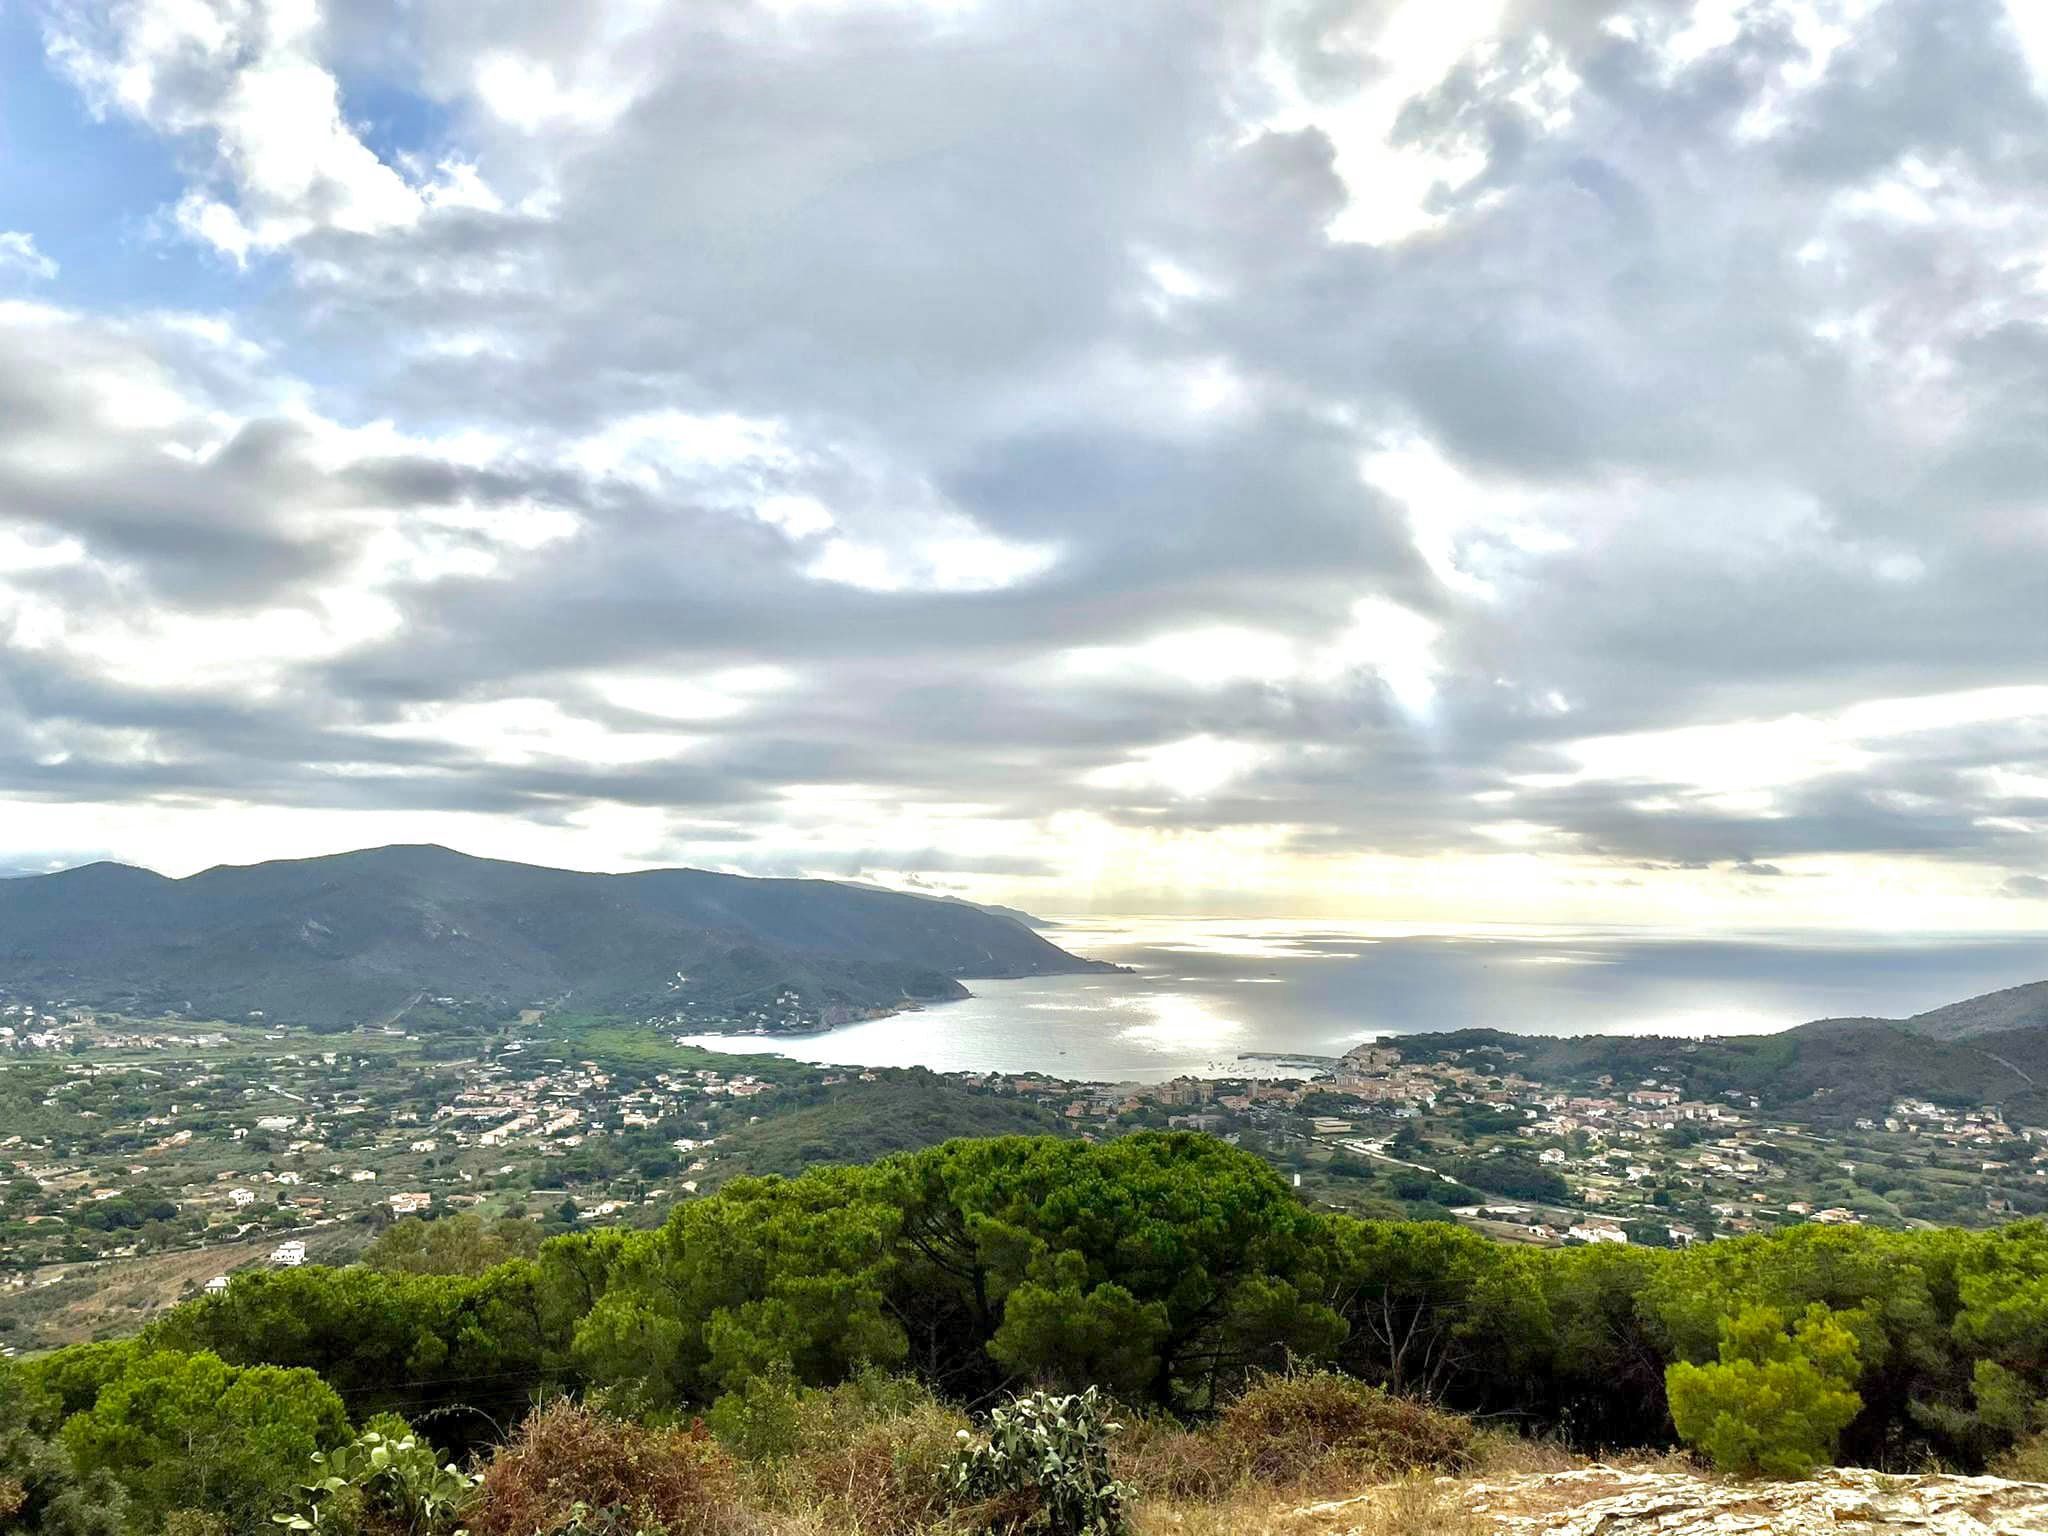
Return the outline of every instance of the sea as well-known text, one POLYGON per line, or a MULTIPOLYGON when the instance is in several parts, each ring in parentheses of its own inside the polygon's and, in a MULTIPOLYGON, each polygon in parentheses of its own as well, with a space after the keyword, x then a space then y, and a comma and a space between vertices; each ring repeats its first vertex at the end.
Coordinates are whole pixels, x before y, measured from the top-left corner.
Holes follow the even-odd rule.
POLYGON ((1533 1035, 1628 1033, 1693 1036, 1771 1032, 1823 1017, 1904 1017, 1984 992, 2048 978, 2048 935, 1914 936, 1814 932, 1683 935, 1640 929, 1496 927, 1451 930, 1321 921, 1089 916, 1050 919, 1044 935, 1073 953, 1126 966, 1130 972, 967 982, 974 996, 802 1037, 696 1036, 692 1044, 851 1066, 925 1066, 938 1071, 1040 1072, 1077 1081, 1156 1081, 1180 1075, 1301 1076, 1291 1058, 1338 1055, 1363 1041, 1479 1026, 1533 1035))

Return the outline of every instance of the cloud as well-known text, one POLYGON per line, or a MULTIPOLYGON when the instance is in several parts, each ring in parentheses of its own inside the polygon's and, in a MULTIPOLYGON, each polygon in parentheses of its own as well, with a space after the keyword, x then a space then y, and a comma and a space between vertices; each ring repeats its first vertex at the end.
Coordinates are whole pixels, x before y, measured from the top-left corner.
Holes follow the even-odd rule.
POLYGON ((439 816, 480 846, 775 869, 939 874, 1031 902, 1183 888, 1399 909, 1424 883, 1546 911, 1546 893, 1640 880, 1619 905, 1827 920, 1875 869, 1885 889, 1982 901, 2048 832, 2047 523, 2048 277, 2040 80, 2002 2, 1778 0, 1745 7, 1518 0, 1484 28, 1423 0, 1383 3, 1080 4, 481 3, 456 7, 128 1, 41 8, 51 64, 95 111, 163 141, 181 184, 135 220, 248 265, 180 310, 0 303, 0 794, 112 823, 131 809, 273 839, 439 816))
POLYGON ((19 231, 0 231, 0 275, 12 274, 32 280, 53 281, 61 270, 56 262, 39 251, 32 235, 19 231))
POLYGON ((178 227, 239 262, 321 230, 372 235, 413 226, 435 206, 496 207, 496 202, 467 165, 450 161, 430 176, 408 175, 370 150, 343 114, 339 82, 318 56, 322 37, 321 6, 301 0, 266 5, 243 0, 124 0, 113 6, 57 4, 46 15, 48 55, 72 78, 97 113, 127 116, 160 133, 197 146, 201 174, 173 210, 178 227))

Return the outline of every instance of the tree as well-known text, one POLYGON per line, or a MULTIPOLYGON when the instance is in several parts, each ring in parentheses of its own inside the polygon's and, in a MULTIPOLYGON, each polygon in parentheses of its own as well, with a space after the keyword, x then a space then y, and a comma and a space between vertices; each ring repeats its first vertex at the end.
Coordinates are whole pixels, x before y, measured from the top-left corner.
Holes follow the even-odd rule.
POLYGON ((29 1389, 11 1372, 0 1376, 0 1530, 11 1536, 121 1536, 124 1526, 125 1497, 119 1484, 108 1474, 80 1476, 62 1446, 48 1440, 33 1428, 29 1389))
POLYGON ((510 1259, 536 1257, 542 1238, 538 1224, 517 1218, 504 1218, 487 1225, 475 1212, 468 1212, 432 1222, 409 1217, 385 1229, 366 1249, 361 1260, 368 1267, 390 1273, 437 1275, 478 1275, 510 1259))
POLYGON ((1440 1223, 1343 1222, 1332 1229, 1334 1296, 1348 1331, 1340 1358, 1350 1371, 1399 1395, 1440 1396, 1471 1355, 1474 1292, 1505 1260, 1509 1251, 1466 1229, 1440 1223))
POLYGON ((141 1356, 101 1389, 92 1408, 66 1421, 61 1441, 83 1475, 109 1474, 126 1488, 142 1528, 155 1531, 174 1510, 209 1510, 224 1514, 244 1528, 254 1528, 288 1502, 313 1453, 340 1444, 349 1429, 340 1398, 311 1371, 271 1367, 237 1368, 208 1353, 186 1354, 161 1349, 141 1356))
POLYGON ((151 1331, 152 1342, 168 1348, 211 1351, 233 1364, 298 1366, 316 1372, 340 1393, 357 1417, 389 1409, 433 1415, 436 1432, 457 1452, 472 1448, 519 1412, 533 1389, 567 1360, 568 1333, 589 1302, 572 1313, 538 1295, 531 1261, 512 1261, 480 1276, 385 1274, 360 1266, 247 1272, 237 1275, 227 1292, 183 1306, 151 1331))
POLYGON ((807 1385, 840 1381, 857 1363, 895 1364, 905 1356, 903 1329, 884 1309, 883 1284, 901 1211, 878 1197, 885 1186, 868 1170, 830 1168, 796 1179, 742 1179, 724 1187, 718 1198, 681 1205, 658 1232, 632 1235, 618 1247, 605 1290, 575 1328, 574 1356, 587 1377, 652 1410, 712 1398, 775 1364, 786 1365, 807 1385))
POLYGON ((1741 1475, 1804 1476, 1833 1459, 1839 1435, 1863 1407, 1853 1387, 1859 1369, 1856 1335, 1820 1303, 1815 1303, 1787 1329, 1784 1315, 1772 1307, 1750 1306, 1723 1322, 1718 1363, 1699 1365, 1681 1361, 1668 1368, 1666 1382, 1673 1421, 1682 1439, 1709 1455, 1721 1470, 1741 1475))
POLYGON ((1208 1407, 1254 1370, 1282 1365, 1288 1358, 1329 1359, 1344 1336, 1344 1323, 1329 1304, 1331 1259, 1325 1222, 1300 1204, 1270 1166, 1214 1138, 1188 1133, 1141 1133, 1103 1145, 1036 1137, 954 1142, 881 1165, 877 1172, 894 1178, 905 1207, 890 1294, 891 1313, 919 1324, 914 1359, 946 1386, 974 1393, 1021 1377, 1076 1389, 1091 1384, 1090 1370, 1111 1368, 1131 1389, 1165 1406, 1208 1407))

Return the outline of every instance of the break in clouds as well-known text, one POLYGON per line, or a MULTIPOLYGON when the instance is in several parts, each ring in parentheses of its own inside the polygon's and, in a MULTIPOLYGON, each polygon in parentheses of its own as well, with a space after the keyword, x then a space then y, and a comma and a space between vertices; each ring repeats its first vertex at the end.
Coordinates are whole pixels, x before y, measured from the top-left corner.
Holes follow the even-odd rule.
POLYGON ((1183 904, 1375 914, 2040 925, 2048 913, 2048 36, 2030 0, 1209 0, 591 0, 29 1, 0 19, 0 861, 19 870, 107 854, 168 869, 406 839, 592 867, 673 861, 758 873, 854 874, 1042 904, 1183 904))

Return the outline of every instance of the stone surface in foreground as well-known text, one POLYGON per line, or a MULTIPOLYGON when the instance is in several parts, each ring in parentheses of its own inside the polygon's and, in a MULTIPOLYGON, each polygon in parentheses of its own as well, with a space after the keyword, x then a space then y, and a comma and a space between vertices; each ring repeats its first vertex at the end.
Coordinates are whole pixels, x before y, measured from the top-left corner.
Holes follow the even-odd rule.
MULTIPOLYGON (((1504 1536, 1831 1536, 1878 1536, 1891 1532, 1936 1536, 2048 1536, 2048 1484, 1953 1476, 1895 1477, 1858 1469, 1832 1469, 1804 1482, 1737 1483, 1673 1472, 1638 1472, 1598 1465, 1570 1471, 1463 1484, 1456 1503, 1504 1536)), ((1370 1503, 1372 1494, 1310 1507, 1299 1513, 1313 1518, 1312 1529, 1338 1536, 1350 1529, 1344 1513, 1370 1503)))

